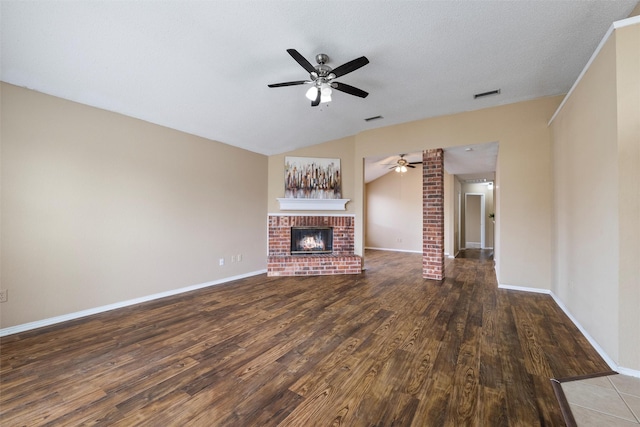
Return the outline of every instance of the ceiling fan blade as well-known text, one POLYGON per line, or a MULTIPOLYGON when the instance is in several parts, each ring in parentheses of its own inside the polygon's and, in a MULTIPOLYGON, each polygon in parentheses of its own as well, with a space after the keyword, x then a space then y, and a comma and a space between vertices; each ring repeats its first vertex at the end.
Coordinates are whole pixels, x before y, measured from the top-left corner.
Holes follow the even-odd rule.
POLYGON ((306 72, 312 73, 316 72, 316 71, 315 67, 296 50, 294 49, 287 49, 287 51, 304 69, 308 71, 306 72))
POLYGON ((342 76, 358 69, 369 63, 369 60, 364 56, 362 56, 346 63, 332 70, 331 73, 338 77, 342 76))
POLYGON ((319 87, 317 90, 317 94, 316 99, 311 102, 311 106, 314 107, 319 105, 320 104, 321 96, 321 90, 319 87))
POLYGON ((415 166, 411 164, 406 164, 405 166, 409 168, 415 168, 415 166))
POLYGON ((289 86, 306 84, 307 83, 311 83, 311 81, 305 80, 301 81, 297 81, 285 82, 273 84, 269 84, 268 87, 272 88, 289 86))
POLYGON ((368 93, 362 90, 352 86, 343 83, 337 82, 331 82, 331 86, 335 89, 349 94, 363 98, 366 98, 368 95, 368 93))
POLYGON ((408 164, 414 165, 418 164, 422 164, 424 162, 420 161, 416 161, 418 162, 411 162, 408 164))

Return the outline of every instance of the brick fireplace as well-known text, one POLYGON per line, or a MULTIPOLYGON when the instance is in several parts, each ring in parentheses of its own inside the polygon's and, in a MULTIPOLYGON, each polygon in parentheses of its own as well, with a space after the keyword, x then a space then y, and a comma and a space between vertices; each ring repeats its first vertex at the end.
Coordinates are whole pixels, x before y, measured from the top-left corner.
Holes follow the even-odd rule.
POLYGON ((349 215, 345 216, 301 215, 268 215, 268 253, 267 272, 268 276, 296 276, 346 274, 359 274, 362 270, 362 260, 360 256, 354 254, 354 217, 349 215), (332 253, 310 254, 291 254, 291 231, 292 227, 309 228, 331 228, 333 232, 332 253))

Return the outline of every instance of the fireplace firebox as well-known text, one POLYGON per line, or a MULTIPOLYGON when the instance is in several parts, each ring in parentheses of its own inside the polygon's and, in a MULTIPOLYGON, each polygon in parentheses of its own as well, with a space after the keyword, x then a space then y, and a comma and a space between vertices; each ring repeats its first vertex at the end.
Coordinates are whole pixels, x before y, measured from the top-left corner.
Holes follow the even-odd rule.
POLYGON ((333 250, 333 227, 291 227, 291 254, 294 255, 302 254, 306 255, 311 254, 330 254, 333 250))

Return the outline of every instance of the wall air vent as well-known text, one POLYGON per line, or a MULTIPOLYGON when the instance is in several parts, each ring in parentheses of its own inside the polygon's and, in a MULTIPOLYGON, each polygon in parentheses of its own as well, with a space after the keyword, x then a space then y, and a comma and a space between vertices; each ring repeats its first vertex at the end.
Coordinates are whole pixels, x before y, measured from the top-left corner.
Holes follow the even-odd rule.
POLYGON ((501 93, 501 89, 497 89, 497 90, 490 91, 482 93, 479 93, 474 95, 474 99, 476 99, 488 96, 500 94, 501 93))
POLYGON ((383 119, 383 116, 380 115, 376 116, 375 116, 363 119, 367 122, 373 121, 376 120, 383 119))

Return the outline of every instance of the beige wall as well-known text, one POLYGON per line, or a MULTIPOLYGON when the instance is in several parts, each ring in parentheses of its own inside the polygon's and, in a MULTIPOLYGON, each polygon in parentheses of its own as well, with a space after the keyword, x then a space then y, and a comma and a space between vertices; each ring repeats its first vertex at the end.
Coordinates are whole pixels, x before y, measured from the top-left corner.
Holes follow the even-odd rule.
POLYGON ((453 225, 454 231, 453 237, 454 241, 454 251, 449 253, 453 255, 453 256, 457 255, 461 248, 462 231, 461 226, 458 219, 462 217, 461 211, 463 204, 463 197, 462 184, 458 177, 454 177, 454 215, 452 219, 454 226, 453 225))
POLYGON ((1 89, 2 257, 2 289, 9 289, 9 301, 1 305, 1 327, 5 328, 259 271, 266 268, 266 195, 267 157, 134 119, 2 83, 1 89), (242 262, 230 263, 233 254, 243 254, 242 262), (226 266, 220 267, 217 260, 226 257, 226 266))
POLYGON ((366 205, 366 210, 368 214, 366 221, 366 247, 423 253, 422 226, 423 222, 422 201, 422 165, 418 165, 402 175, 393 171, 367 184, 366 205))
MULTIPOLYGON (((366 184, 364 221, 365 225, 365 247, 416 252, 422 252, 422 173, 406 174, 402 180, 398 179, 398 174, 390 174, 366 184), (403 210, 398 210, 400 205, 404 206, 403 210), (370 201, 373 193, 374 200, 370 201), (389 202, 396 199, 396 203, 389 202), (399 237, 402 241, 398 242, 399 237)), ((445 248, 445 256, 454 257, 458 250, 455 245, 455 238, 457 230, 456 216, 457 212, 456 187, 460 188, 460 183, 454 175, 450 175, 444 172, 444 181, 445 204, 444 208, 445 248)), ((416 170, 422 166, 417 165, 416 170)))
MULTIPOLYGON (((550 251, 551 247, 551 179, 550 136, 547 122, 561 101, 561 97, 550 97, 520 103, 429 119, 371 130, 356 135, 355 164, 356 176, 362 176, 362 158, 373 156, 381 156, 396 152, 411 152, 431 148, 443 148, 497 141, 501 144, 498 159, 500 170, 499 188, 501 205, 496 208, 497 223, 496 228, 496 239, 499 283, 503 284, 544 289, 549 289, 551 281, 550 251)), ((363 198, 363 185, 356 183, 355 192, 356 201, 363 198)), ((356 228, 356 248, 361 251, 362 235, 356 228)), ((362 209, 358 208, 356 222, 362 215, 362 209)))
POLYGON ((457 216, 457 196, 456 189, 459 184, 459 181, 455 175, 451 175, 445 172, 444 175, 444 225, 445 241, 444 248, 445 256, 452 258, 457 254, 458 250, 455 239, 458 231, 458 225, 456 221, 457 216))
MULTIPOLYGON (((284 198, 284 160, 286 156, 314 157, 329 158, 339 158, 341 163, 342 187, 342 199, 351 199, 346 206, 346 213, 353 213, 357 202, 353 200, 353 194, 354 182, 356 179, 352 165, 354 162, 354 149, 353 136, 340 139, 290 152, 271 156, 268 159, 268 213, 275 213, 285 212, 290 213, 296 213, 296 211, 281 211, 277 198, 284 198)), ((345 211, 337 211, 332 214, 345 214, 345 211)), ((303 211, 304 214, 313 213, 313 211, 303 211)), ((320 211, 315 213, 319 213, 327 214, 327 211, 320 211)), ((360 175, 359 180, 362 180, 362 175, 360 175)))
POLYGON ((482 235, 481 230, 483 227, 479 226, 482 224, 481 215, 483 215, 482 207, 484 204, 483 196, 479 194, 472 194, 466 191, 465 196, 465 205, 464 214, 465 219, 464 224, 465 248, 482 248, 481 243, 482 235))
MULTIPOLYGON (((399 152, 414 152, 426 149, 468 145, 496 141, 500 143, 498 162, 501 178, 497 180, 496 201, 502 201, 496 208, 497 223, 495 229, 498 278, 501 284, 546 289, 551 287, 551 149, 548 122, 561 101, 562 97, 549 97, 529 101, 369 130, 352 137, 290 152, 286 155, 326 157, 341 157, 345 184, 343 188, 344 197, 352 199, 347 210, 356 215, 356 254, 364 254, 364 207, 365 193, 363 175, 365 157, 392 155, 399 152)), ((278 212, 276 197, 282 197, 284 192, 282 183, 284 155, 269 157, 269 212, 278 212)))
POLYGON ((608 39, 551 124, 554 143, 554 244, 555 248, 553 291, 590 335, 619 366, 640 370, 640 267, 640 186, 640 22, 633 26, 619 29, 608 39))
MULTIPOLYGON (((640 100, 640 20, 635 25, 619 29, 616 33, 616 45, 618 133, 618 152, 619 166, 618 175, 620 204, 619 217, 620 288, 619 297, 620 310, 619 325, 623 325, 620 329, 620 364, 634 369, 640 372, 640 281, 640 100)), ((640 14, 640 4, 636 9, 636 14, 640 14)))

